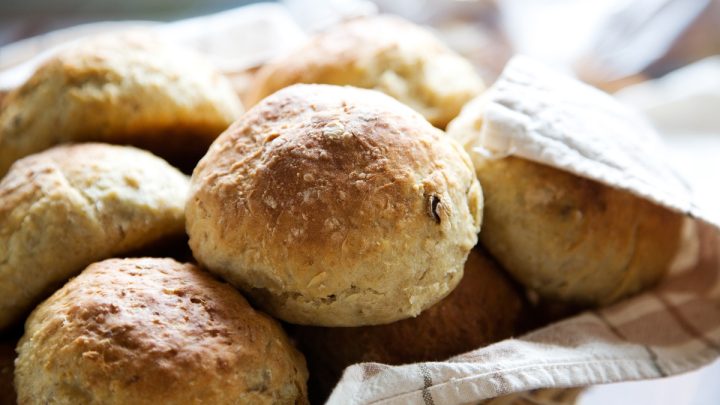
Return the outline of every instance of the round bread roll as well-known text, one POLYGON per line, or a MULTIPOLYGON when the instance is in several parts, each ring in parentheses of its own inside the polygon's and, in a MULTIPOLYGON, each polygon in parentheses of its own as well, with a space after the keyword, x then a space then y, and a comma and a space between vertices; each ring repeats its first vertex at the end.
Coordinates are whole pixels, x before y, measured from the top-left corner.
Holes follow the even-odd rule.
POLYGON ((334 328, 303 326, 291 327, 290 332, 307 358, 310 374, 310 396, 322 402, 336 384, 344 369, 349 365, 362 362, 376 362, 395 365, 424 361, 441 361, 455 355, 479 348, 521 332, 525 324, 528 308, 522 294, 514 283, 481 251, 473 250, 468 257, 463 278, 455 290, 445 298, 416 317, 384 325, 344 328, 334 328))
POLYGON ((448 294, 462 277, 464 261, 477 239, 482 211, 482 193, 468 156, 462 148, 408 107, 376 91, 325 85, 294 85, 267 97, 217 139, 193 173, 186 213, 191 250, 200 263, 250 294, 265 310, 287 322, 327 326, 354 326, 386 323, 416 315, 448 294))
POLYGON ((486 195, 484 227, 480 235, 481 242, 502 265, 518 280, 547 299, 589 306, 609 304, 657 282, 666 272, 679 247, 683 216, 624 191, 550 167, 519 158, 509 157, 501 159, 478 160, 476 170, 486 195))
POLYGON ((354 86, 382 91, 418 111, 435 126, 442 128, 459 113, 463 105, 484 89, 484 84, 470 63, 440 42, 433 34, 425 29, 397 17, 389 16, 377 16, 352 20, 332 28, 315 36, 304 47, 261 68, 246 98, 253 104, 280 89, 295 83, 319 83, 354 86))
POLYGON ((18 344, 15 377, 19 402, 26 404, 266 404, 290 404, 307 403, 306 388, 307 372, 303 356, 295 350, 278 323, 267 316, 252 309, 241 295, 229 285, 219 282, 193 265, 179 263, 171 259, 112 259, 93 264, 38 307, 26 322, 24 335, 18 344))
POLYGON ((182 234, 184 225, 184 206, 188 189, 188 178, 161 159, 135 148, 102 144, 78 144, 58 147, 18 160, 0 183, 0 329, 7 327, 31 310, 38 301, 46 297, 70 277, 94 261, 147 245, 169 236, 182 234))
POLYGON ((136 145, 150 150, 180 166, 192 168, 216 137, 242 113, 241 104, 230 83, 198 54, 163 42, 149 34, 135 32, 102 36, 80 41, 61 50, 42 65, 26 83, 6 96, 0 109, 0 176, 4 175, 14 161, 27 155, 41 151, 59 143, 91 141, 136 145))

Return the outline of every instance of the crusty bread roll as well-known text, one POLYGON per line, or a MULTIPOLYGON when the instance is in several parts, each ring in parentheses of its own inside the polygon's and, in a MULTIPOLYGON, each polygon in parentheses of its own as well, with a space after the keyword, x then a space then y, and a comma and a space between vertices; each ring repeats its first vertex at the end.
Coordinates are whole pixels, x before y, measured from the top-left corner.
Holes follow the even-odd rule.
POLYGON ((484 89, 484 84, 470 63, 444 45, 429 31, 397 17, 384 15, 352 20, 334 27, 315 36, 302 48, 266 65, 260 70, 246 98, 253 104, 280 89, 295 83, 321 83, 353 86, 378 90, 390 95, 424 115, 433 125, 442 128, 458 114, 463 105, 484 89))
POLYGON ((295 350, 277 322, 251 308, 237 291, 190 264, 182 264, 170 259, 111 259, 93 264, 38 307, 26 322, 24 335, 18 344, 15 379, 19 402, 23 404, 219 404, 288 404, 307 403, 306 388, 307 372, 303 356, 295 350))
POLYGON ((321 403, 337 382, 346 366, 361 362, 376 362, 388 364, 403 364, 424 361, 441 361, 455 355, 479 348, 521 332, 527 320, 528 307, 518 287, 482 251, 472 250, 467 260, 463 278, 455 290, 443 300, 426 310, 417 317, 383 325, 346 328, 335 328, 304 326, 293 326, 289 331, 307 357, 310 374, 310 386, 311 398, 321 403))
POLYGON ((518 280, 545 298, 582 305, 604 305, 634 293, 658 281, 666 272, 679 246, 683 216, 672 212, 634 195, 560 170, 519 158, 509 157, 502 159, 478 160, 476 170, 486 195, 484 227, 480 235, 481 242, 501 264, 518 280))
MULTIPOLYGON (((512 155, 516 149, 527 151, 534 148, 516 148, 512 145, 524 140, 502 131, 536 132, 550 139, 559 138, 557 142, 569 141, 568 150, 587 155, 580 147, 576 148, 563 132, 582 127, 582 123, 570 120, 573 110, 581 111, 594 103, 591 96, 588 106, 581 100, 569 101, 567 92, 576 88, 559 81, 548 88, 558 88, 562 94, 539 107, 544 102, 534 98, 548 89, 524 73, 510 72, 488 92, 469 103, 458 117, 448 125, 447 134, 462 145, 469 152, 486 197, 484 228, 480 236, 482 244, 516 279, 544 298, 540 304, 556 315, 571 309, 608 304, 639 291, 658 281, 667 271, 679 247, 685 217, 628 192, 543 164, 512 155), (510 96, 504 86, 510 83, 527 83, 527 95, 531 100, 524 104, 516 99, 508 101, 505 97, 520 97, 521 93, 510 96), (491 100, 494 107, 492 120, 487 117, 491 100)), ((589 138, 600 134, 596 131, 576 134, 578 145, 588 145, 589 138)), ((626 115, 614 111, 607 114, 620 114, 611 119, 610 128, 626 115)), ((536 153, 553 155, 539 147, 536 153)), ((600 103, 611 110, 616 107, 600 103)))
POLYGON ((416 315, 448 294, 462 277, 464 260, 476 241, 482 212, 482 193, 467 155, 462 148, 408 107, 377 91, 325 85, 295 85, 275 93, 253 108, 217 139, 193 173, 186 214, 190 246, 199 262, 247 292, 268 312, 288 322, 328 326, 354 326, 386 323, 416 315))
POLYGON ((191 168, 217 136, 241 114, 242 107, 230 83, 198 54, 163 42, 150 34, 135 32, 120 34, 111 34, 83 40, 62 50, 42 65, 26 83, 6 96, 0 109, 0 178, 15 160, 63 142, 98 141, 139 146, 148 149, 178 165, 191 168))
POLYGON ((188 178, 161 159, 135 148, 102 144, 80 144, 59 147, 18 160, 0 183, 0 329, 5 328, 25 315, 37 301, 49 295, 53 289, 92 262, 143 246, 169 236, 182 234, 184 223, 184 206, 188 188, 188 178))

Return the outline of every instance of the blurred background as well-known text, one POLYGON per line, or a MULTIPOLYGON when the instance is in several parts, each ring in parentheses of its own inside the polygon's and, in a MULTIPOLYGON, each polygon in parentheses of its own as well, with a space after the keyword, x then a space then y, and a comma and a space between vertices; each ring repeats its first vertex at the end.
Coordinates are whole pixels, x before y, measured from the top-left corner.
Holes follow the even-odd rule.
MULTIPOLYGON (((623 102, 643 112, 662 135, 670 149, 674 165, 695 189, 699 199, 720 210, 720 0, 395 0, 291 0, 248 5, 256 2, 233 0, 0 0, 0 93, 21 84, 49 49, 66 41, 104 31, 133 27, 150 27, 206 53, 232 79, 240 92, 258 67, 268 59, 302 43, 309 34, 346 18, 380 12, 394 13, 433 28, 444 41, 472 61, 487 83, 491 84, 513 53, 527 54, 615 95, 623 102)), ((701 370, 677 377, 655 381, 624 383, 590 388, 580 397, 580 404, 720 404, 720 361, 701 370)))
MULTIPOLYGON (((337 18, 358 13, 368 13, 375 6, 379 11, 400 14, 414 21, 434 26, 449 44, 469 57, 488 78, 499 71, 507 58, 514 53, 529 54, 556 66, 572 70, 585 80, 611 91, 642 80, 659 77, 671 71, 708 56, 720 54, 720 0, 504 0, 379 0, 375 1, 343 0, 282 1, 304 29, 321 28, 302 24, 322 14, 335 14, 337 18)), ((2 0, 0 4, 0 46, 55 30, 100 21, 174 21, 231 9, 256 2, 247 0, 2 0)))

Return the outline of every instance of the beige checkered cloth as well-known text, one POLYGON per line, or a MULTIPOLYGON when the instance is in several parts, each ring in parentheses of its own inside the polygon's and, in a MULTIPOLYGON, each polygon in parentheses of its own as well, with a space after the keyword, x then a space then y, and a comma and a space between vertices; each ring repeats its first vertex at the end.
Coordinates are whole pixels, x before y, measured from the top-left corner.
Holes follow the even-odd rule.
POLYGON ((604 309, 587 312, 551 325, 516 339, 507 340, 453 358, 445 362, 422 363, 400 366, 390 366, 374 363, 359 364, 349 367, 330 398, 327 404, 454 404, 471 403, 503 395, 541 388, 575 387, 615 382, 666 377, 696 369, 720 357, 720 233, 710 225, 701 224, 695 228, 697 260, 675 271, 656 289, 604 309))

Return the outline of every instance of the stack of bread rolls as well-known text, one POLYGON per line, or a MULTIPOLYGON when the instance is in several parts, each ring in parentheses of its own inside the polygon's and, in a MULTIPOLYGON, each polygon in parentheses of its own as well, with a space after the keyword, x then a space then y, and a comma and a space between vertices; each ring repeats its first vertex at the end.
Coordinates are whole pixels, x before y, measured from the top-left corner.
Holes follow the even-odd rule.
POLYGON ((323 401, 348 365, 368 361, 396 364, 445 359, 524 332, 536 316, 524 293, 531 290, 546 300, 585 306, 608 304, 651 285, 663 275, 678 245, 681 217, 628 193, 513 156, 474 163, 466 151, 466 125, 482 125, 482 108, 465 108, 462 119, 451 121, 485 88, 471 65, 436 39, 430 31, 394 17, 380 16, 349 21, 317 35, 303 48, 261 68, 244 98, 253 104, 245 113, 228 80, 199 55, 140 32, 116 34, 81 41, 50 58, 24 85, 4 97, 0 114, 0 326, 8 337, 25 321, 15 360, 14 384, 19 404, 174 404, 303 403, 323 401), (187 237, 191 254, 176 243, 187 237))

